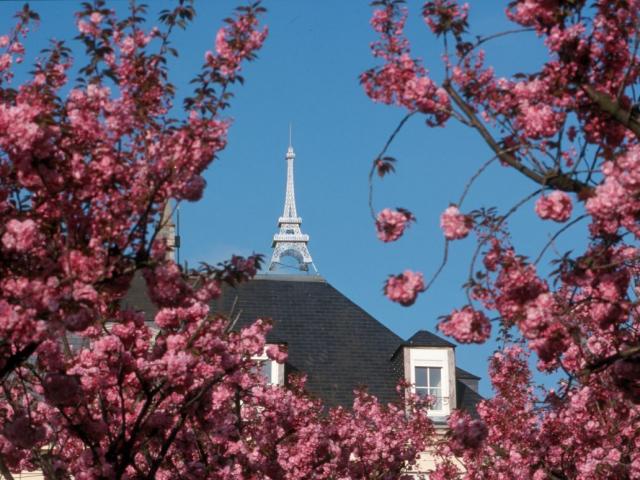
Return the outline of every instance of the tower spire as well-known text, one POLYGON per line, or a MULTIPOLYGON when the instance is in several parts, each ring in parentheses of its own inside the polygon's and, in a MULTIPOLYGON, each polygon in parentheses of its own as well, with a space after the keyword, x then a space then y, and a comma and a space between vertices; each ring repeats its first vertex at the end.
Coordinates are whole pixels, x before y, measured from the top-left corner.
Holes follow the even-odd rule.
POLYGON ((287 162, 287 177, 284 210, 282 215, 278 220, 278 225, 279 231, 273 236, 272 247, 274 249, 269 266, 270 271, 275 270, 278 266, 282 265, 281 260, 284 257, 290 257, 296 260, 298 264, 297 268, 303 271, 309 271, 310 265, 317 274, 317 270, 313 262, 308 249, 309 236, 302 233, 301 228, 302 219, 297 214, 294 186, 294 165, 295 153, 291 141, 291 126, 290 124, 289 135, 289 146, 285 157, 287 162))

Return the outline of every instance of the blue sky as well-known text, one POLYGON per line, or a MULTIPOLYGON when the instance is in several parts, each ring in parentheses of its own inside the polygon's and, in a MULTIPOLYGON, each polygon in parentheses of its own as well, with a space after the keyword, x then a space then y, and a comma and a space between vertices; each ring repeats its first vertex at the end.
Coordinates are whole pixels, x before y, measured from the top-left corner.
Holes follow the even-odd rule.
MULTIPOLYGON (((405 113, 398 108, 374 104, 366 97, 358 82, 359 73, 374 65, 368 46, 374 38, 369 22, 371 10, 367 1, 345 0, 265 0, 270 34, 257 61, 244 68, 245 86, 237 88, 228 115, 234 119, 228 147, 206 173, 208 185, 202 202, 181 206, 182 259, 194 265, 201 261, 215 263, 234 254, 271 253, 271 238, 283 206, 286 169, 284 158, 288 142, 288 124, 293 123, 297 206, 303 221, 303 231, 311 236, 310 250, 318 270, 330 283, 405 339, 420 329, 434 330, 438 317, 466 303, 462 289, 475 243, 471 238, 451 244, 449 263, 436 284, 409 309, 390 303, 381 293, 386 275, 410 268, 430 276, 440 263, 444 241, 438 224, 441 211, 458 199, 468 179, 492 154, 475 132, 452 122, 446 128, 428 129, 421 118, 415 116, 401 132, 389 153, 399 159, 396 174, 375 183, 375 209, 400 206, 411 210, 419 220, 398 242, 386 245, 377 240, 367 205, 367 175, 371 162, 405 113)), ((188 82, 201 66, 205 50, 213 49, 213 39, 222 19, 239 3, 228 0, 196 2, 197 18, 192 27, 174 37, 181 56, 172 66, 172 79, 182 97, 190 92, 188 82)), ((496 206, 503 212, 538 188, 515 172, 495 164, 475 184, 462 209, 496 206)), ((531 34, 503 38, 487 46, 487 59, 501 76, 537 70, 545 55, 540 41, 531 34)), ((32 54, 51 37, 72 39, 75 34, 73 14, 80 2, 59 0, 32 1, 31 6, 41 14, 42 24, 26 43, 32 54)), ((509 222, 517 251, 534 257, 557 227, 536 219, 531 201, 509 222)), ((436 79, 441 77, 441 43, 430 34, 419 16, 421 2, 410 2, 409 32, 416 56, 422 57, 436 79)), ((472 34, 484 35, 510 28, 503 12, 507 1, 470 1, 472 34)), ((481 346, 460 346, 457 350, 458 365, 482 377, 481 393, 491 394, 487 378, 487 359, 496 346, 491 342, 481 346)), ((557 250, 561 252, 580 246, 584 224, 558 241, 557 250)), ((9 16, 22 2, 0 0, 0 32, 9 29, 9 16)), ((152 15, 172 2, 152 0, 152 15)), ((117 11, 125 11, 126 1, 111 1, 117 11)), ((548 384, 549 380, 538 376, 537 380, 548 384)))

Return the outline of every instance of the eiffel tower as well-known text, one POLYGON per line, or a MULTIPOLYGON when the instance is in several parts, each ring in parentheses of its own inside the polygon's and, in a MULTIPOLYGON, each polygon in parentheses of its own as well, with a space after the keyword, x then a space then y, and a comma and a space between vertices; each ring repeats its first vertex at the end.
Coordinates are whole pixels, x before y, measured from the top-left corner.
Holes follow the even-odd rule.
POLYGON ((287 178, 284 210, 283 214, 278 220, 279 231, 273 236, 272 247, 274 249, 269 266, 270 271, 276 270, 279 266, 286 266, 280 261, 285 257, 291 257, 297 261, 297 268, 302 271, 308 272, 310 267, 317 273, 317 270, 314 264, 308 249, 309 236, 302 233, 301 228, 302 219, 297 214, 295 199, 293 166, 295 155, 291 142, 291 132, 290 137, 288 150, 286 154, 287 168, 287 178))

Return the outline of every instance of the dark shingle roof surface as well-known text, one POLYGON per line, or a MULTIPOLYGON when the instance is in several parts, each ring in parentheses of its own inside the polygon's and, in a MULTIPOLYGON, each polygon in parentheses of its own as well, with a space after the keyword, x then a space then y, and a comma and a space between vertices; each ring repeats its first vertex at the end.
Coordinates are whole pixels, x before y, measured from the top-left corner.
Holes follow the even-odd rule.
POLYGON ((481 378, 459 367, 456 367, 456 377, 459 378, 471 379, 476 380, 480 380, 481 378))
POLYGON ((401 372, 394 371, 391 356, 403 340, 321 278, 308 276, 293 277, 272 275, 259 277, 236 288, 224 288, 222 297, 213 308, 234 317, 239 314, 236 328, 248 325, 258 318, 272 318, 273 328, 266 339, 271 343, 286 343, 288 347, 288 372, 302 372, 308 375, 307 387, 310 393, 322 398, 327 406, 350 405, 353 399, 353 390, 366 384, 369 392, 386 402, 398 400, 395 388, 401 372))
MULTIPOLYGON (((267 338, 268 343, 286 343, 288 350, 286 373, 305 373, 307 377, 307 388, 310 393, 322 399, 326 406, 351 406, 353 399, 353 389, 366 385, 369 392, 384 402, 396 402, 398 398, 395 388, 402 373, 401 358, 396 358, 400 363, 392 361, 393 353, 398 353, 401 346, 455 347, 455 345, 427 331, 419 331, 406 342, 321 278, 316 276, 259 275, 251 281, 235 287, 224 286, 221 297, 212 304, 212 312, 223 313, 236 320, 234 330, 249 325, 259 318, 270 318, 274 325, 267 338)), ((144 311, 148 320, 152 320, 157 310, 149 298, 144 280, 137 275, 122 303, 128 307, 144 311)), ((483 397, 461 382, 456 381, 458 407, 475 412, 475 404, 483 397)), ((456 367, 457 378, 480 378, 456 367)))
POLYGON ((445 348, 450 347, 455 349, 456 345, 432 333, 425 330, 419 330, 411 337, 407 340, 406 344, 407 346, 424 347, 438 347, 445 348))
POLYGON ((457 408, 468 411, 473 417, 478 417, 476 406, 483 398, 481 395, 457 379, 456 384, 457 408))

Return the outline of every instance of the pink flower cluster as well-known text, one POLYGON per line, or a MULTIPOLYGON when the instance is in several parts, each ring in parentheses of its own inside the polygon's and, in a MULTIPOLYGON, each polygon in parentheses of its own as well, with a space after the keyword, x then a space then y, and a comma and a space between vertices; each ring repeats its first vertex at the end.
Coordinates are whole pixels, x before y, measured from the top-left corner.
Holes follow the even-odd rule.
POLYGON ((448 316, 438 324, 438 329, 446 335, 450 336, 462 343, 483 343, 490 337, 491 331, 491 325, 489 320, 483 312, 475 310, 470 306, 466 306, 459 310, 455 310, 448 316))
POLYGON ((286 360, 288 356, 287 352, 285 348, 279 345, 269 345, 266 349, 266 354, 270 359, 275 361, 278 363, 283 364, 286 360))
POLYGON ((449 445, 455 453, 459 455, 466 450, 471 449, 476 449, 480 447, 487 436, 488 432, 487 427, 481 419, 474 419, 466 412, 459 410, 455 410, 449 417, 448 421, 450 440, 449 445))
POLYGON ((268 30, 266 26, 261 31, 257 29, 258 21, 256 17, 252 15, 240 15, 231 21, 217 32, 215 43, 216 54, 210 51, 206 52, 205 59, 211 68, 220 72, 224 77, 233 78, 237 75, 241 68, 241 64, 243 60, 252 58, 262 45, 268 34, 268 30))
POLYGON ((468 216, 461 213, 456 205, 452 205, 443 212, 440 218, 440 225, 446 238, 450 240, 464 239, 468 234, 473 226, 473 220, 468 216))
POLYGON ((376 220, 376 227, 378 238, 384 242, 391 242, 395 241, 401 237, 405 230, 416 218, 408 211, 403 209, 393 210, 386 208, 379 213, 376 220))
POLYGON ((524 134, 531 139, 539 139, 545 137, 551 137, 556 134, 564 122, 565 118, 565 113, 555 111, 550 105, 544 104, 532 104, 525 100, 520 102, 520 115, 516 124, 518 127, 522 128, 524 134))
POLYGON ((391 275, 388 279, 385 285, 384 290, 385 295, 391 300, 405 306, 411 306, 415 301, 418 294, 425 291, 425 286, 423 273, 407 270, 403 273, 398 275, 391 275))
POLYGON ((380 40, 373 43, 371 48, 374 56, 383 60, 384 64, 380 67, 368 70, 361 75, 360 80, 368 96, 378 102, 402 106, 411 111, 417 111, 428 115, 430 124, 444 124, 450 115, 450 100, 445 90, 437 86, 419 62, 411 57, 407 41, 403 35, 407 12, 396 5, 387 5, 375 10, 371 22, 374 30, 380 34, 380 40))
MULTIPOLYGON (((554 191, 539 197, 534 210, 541 219, 570 222, 575 201, 584 201, 590 224, 569 252, 553 256, 552 249, 526 244, 528 255, 535 249, 543 252, 541 271, 510 244, 511 235, 502 213, 514 205, 496 205, 499 210, 476 208, 470 222, 455 207, 443 214, 442 227, 448 239, 462 238, 475 228, 484 262, 479 266, 474 255, 466 288, 471 300, 480 304, 484 312, 496 312, 506 345, 491 358, 490 374, 496 397, 478 404, 479 421, 474 426, 452 414, 451 435, 437 449, 441 461, 430 477, 440 480, 460 477, 454 456, 464 464, 464 477, 489 479, 520 478, 544 480, 550 477, 590 480, 640 477, 639 423, 640 413, 640 371, 638 357, 640 309, 638 305, 640 257, 636 243, 640 235, 640 154, 636 88, 640 78, 637 57, 639 2, 513 0, 506 9, 507 17, 517 26, 483 38, 469 31, 467 9, 452 0, 433 0, 424 3, 423 16, 432 32, 445 38, 446 51, 442 56, 446 93, 453 107, 474 130, 478 130, 501 164, 554 191), (507 72, 499 78, 479 47, 493 48, 494 37, 521 41, 522 30, 532 29, 549 55, 526 72, 507 72), (537 356, 536 370, 557 373, 562 379, 553 390, 534 385, 529 355, 537 356)), ((373 57, 384 65, 366 71, 361 77, 372 100, 400 104, 418 78, 428 78, 426 68, 412 58, 410 45, 403 31, 406 14, 393 0, 377 1, 373 24, 380 40, 373 44, 373 57)), ((481 340, 489 335, 488 321, 468 306, 444 319, 438 328, 462 341, 481 340)), ((442 125, 427 114, 427 126, 442 125)))
POLYGON ((426 23, 433 33, 438 36, 450 32, 457 38, 466 31, 468 24, 467 24, 469 5, 466 3, 460 6, 456 0, 433 0, 425 3, 423 7, 423 17, 426 23))
POLYGON ((25 253, 35 245, 39 241, 40 237, 36 223, 33 220, 29 219, 22 221, 13 219, 6 223, 6 228, 5 232, 2 236, 2 245, 8 250, 13 250, 21 253, 25 253))
POLYGON ((553 220, 557 222, 565 222, 571 217, 572 209, 572 204, 571 199, 567 193, 557 190, 552 192, 548 196, 542 195, 536 202, 535 207, 535 211, 540 218, 553 220))
POLYGON ((640 239, 640 227, 637 222, 640 211, 640 146, 634 144, 629 150, 612 161, 605 162, 601 168, 604 175, 604 181, 596 187, 594 196, 588 199, 586 203, 587 212, 594 218, 594 226, 597 230, 609 234, 616 233, 620 227, 624 227, 633 233, 636 237, 640 239))

